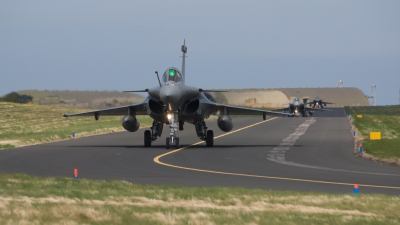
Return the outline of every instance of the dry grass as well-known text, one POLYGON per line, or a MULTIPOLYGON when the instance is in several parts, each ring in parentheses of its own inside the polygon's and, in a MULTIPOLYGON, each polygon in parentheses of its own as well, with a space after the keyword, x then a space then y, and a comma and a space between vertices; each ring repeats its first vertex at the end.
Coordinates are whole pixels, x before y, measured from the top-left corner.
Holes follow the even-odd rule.
MULTIPOLYGON (((346 196, 329 197, 321 195, 317 199, 314 195, 311 202, 310 195, 303 198, 275 198, 274 201, 281 201, 285 202, 289 200, 294 204, 282 203, 272 203, 270 198, 260 199, 256 201, 243 202, 231 196, 234 200, 234 204, 230 205, 222 205, 209 200, 204 200, 192 199, 188 200, 182 199, 170 199, 166 200, 152 199, 144 197, 132 197, 116 198, 112 197, 104 200, 72 199, 57 196, 43 198, 23 197, 5 197, 0 196, 0 214, 1 218, 14 218, 13 221, 30 221, 36 218, 42 222, 43 212, 43 208, 50 214, 54 221, 66 222, 77 221, 90 221, 90 223, 109 222, 116 224, 122 222, 119 214, 114 212, 120 209, 131 211, 133 217, 140 220, 146 220, 164 224, 182 224, 183 221, 189 221, 193 224, 215 224, 216 217, 225 218, 235 218, 239 214, 247 214, 256 215, 265 213, 290 214, 296 215, 295 218, 313 218, 324 217, 329 215, 341 218, 343 222, 358 219, 365 221, 373 221, 385 220, 385 217, 379 213, 369 212, 364 212, 354 209, 339 209, 328 206, 333 202, 342 202, 356 199, 346 196), (325 200, 314 202, 319 198, 323 198, 325 200), (143 212, 135 211, 142 208, 143 212), (306 204, 316 204, 312 206, 306 204)), ((393 204, 394 207, 399 207, 399 204, 393 204)), ((254 223, 257 223, 256 216, 254 223)), ((375 199, 371 197, 371 202, 375 199)))
MULTIPOLYGON (((31 219, 40 215, 40 211, 37 206, 50 206, 49 210, 55 218, 67 218, 75 220, 83 216, 89 220, 95 222, 115 220, 115 216, 105 209, 109 207, 120 208, 132 207, 147 208, 151 211, 151 208, 161 208, 165 209, 182 208, 195 211, 196 213, 191 212, 180 214, 176 213, 167 215, 160 213, 154 217, 154 214, 144 213, 135 213, 137 217, 152 218, 162 223, 180 220, 183 218, 189 217, 195 220, 199 217, 204 219, 213 217, 207 211, 217 211, 231 215, 239 213, 275 212, 280 213, 297 213, 313 215, 316 214, 326 214, 340 216, 358 216, 376 218, 382 217, 380 215, 370 212, 360 212, 359 210, 349 209, 345 210, 341 209, 327 208, 319 204, 316 206, 302 205, 302 199, 292 199, 294 204, 269 203, 269 199, 262 199, 245 203, 237 199, 233 205, 221 205, 211 201, 194 199, 187 200, 181 199, 173 199, 163 200, 151 199, 144 197, 137 197, 111 198, 103 200, 71 199, 63 197, 48 197, 44 198, 22 197, 4 197, 0 196, 0 215, 3 217, 14 215, 22 219, 31 219), (17 207, 6 207, 12 205, 17 207)), ((347 197, 338 197, 329 200, 341 202, 347 197)), ((331 201, 325 201, 328 205, 331 201)), ((280 199, 285 201, 287 199, 280 199)))
POLYGON ((264 224, 268 223, 279 224, 400 224, 400 217, 398 213, 400 206, 400 198, 380 195, 336 195, 316 193, 308 193, 269 191, 256 189, 228 188, 209 188, 165 186, 139 185, 121 181, 74 180, 70 178, 38 178, 25 175, 14 175, 0 174, 0 224, 126 224, 264 224))
MULTIPOLYGON (((75 131, 77 138, 100 134, 124 131, 121 125, 122 116, 102 116, 98 122, 91 117, 80 117, 64 118, 62 115, 67 112, 72 113, 87 111, 83 109, 78 109, 46 106, 8 103, 0 102, 0 131, 0 149, 8 146, 15 147, 63 140, 71 138, 72 131, 75 131)), ((151 118, 147 116, 138 116, 142 128, 151 124, 151 118)))

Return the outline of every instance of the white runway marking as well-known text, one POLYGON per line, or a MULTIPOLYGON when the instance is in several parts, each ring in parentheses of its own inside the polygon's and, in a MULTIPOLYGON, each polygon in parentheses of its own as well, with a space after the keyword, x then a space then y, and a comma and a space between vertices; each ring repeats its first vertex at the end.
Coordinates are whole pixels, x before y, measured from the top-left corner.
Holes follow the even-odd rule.
POLYGON ((365 174, 375 175, 396 176, 400 176, 400 175, 396 174, 378 173, 368 172, 356 171, 340 169, 336 169, 309 165, 286 161, 285 156, 286 151, 290 150, 290 149, 301 136, 305 134, 309 127, 316 122, 316 118, 310 118, 305 121, 300 125, 296 128, 295 132, 291 134, 283 140, 279 145, 271 150, 267 156, 267 159, 271 161, 287 165, 295 166, 314 169, 320 169, 334 171, 347 172, 365 174))
POLYGON ((285 161, 285 152, 290 149, 290 147, 294 145, 297 139, 298 139, 304 134, 305 134, 309 127, 316 122, 316 118, 310 118, 305 121, 300 125, 296 128, 295 132, 291 134, 286 138, 282 140, 282 142, 276 147, 271 150, 267 156, 268 160, 277 162, 281 162, 285 161))

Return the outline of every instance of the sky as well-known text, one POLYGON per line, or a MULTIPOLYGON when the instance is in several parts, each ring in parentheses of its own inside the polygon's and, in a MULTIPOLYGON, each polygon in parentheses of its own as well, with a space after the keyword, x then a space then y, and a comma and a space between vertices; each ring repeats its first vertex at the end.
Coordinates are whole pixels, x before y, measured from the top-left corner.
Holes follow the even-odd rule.
POLYGON ((143 1, 73 0, 23 1, 5 0, 0 2, 0 96, 10 92, 30 89, 45 90, 139 90, 159 85, 154 71, 161 74, 170 66, 181 68, 181 47, 185 38, 188 51, 186 61, 186 84, 204 89, 221 88, 337 87, 338 81, 342 79, 345 87, 356 87, 362 90, 366 95, 370 95, 372 84, 376 84, 377 105, 399 105, 400 72, 400 0, 373 1, 363 0, 351 0, 319 1, 301 0, 267 1, 211 0, 193 1, 177 0, 159 1, 149 0, 143 1))

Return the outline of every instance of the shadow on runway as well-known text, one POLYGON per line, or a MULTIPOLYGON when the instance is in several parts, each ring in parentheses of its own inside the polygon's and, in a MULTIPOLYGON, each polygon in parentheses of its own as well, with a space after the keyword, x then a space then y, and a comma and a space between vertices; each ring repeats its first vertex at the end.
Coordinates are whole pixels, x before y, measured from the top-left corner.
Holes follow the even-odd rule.
MULTIPOLYGON (((161 148, 165 149, 165 145, 153 145, 150 147, 145 147, 142 145, 81 145, 77 146, 70 146, 68 147, 75 148, 124 148, 145 149, 157 149, 161 148)), ((195 146, 187 145, 182 145, 179 147, 184 148, 188 148, 188 147, 193 148, 208 148, 206 149, 222 148, 226 149, 227 148, 253 148, 266 147, 271 148, 281 146, 279 145, 215 145, 212 147, 208 147, 204 144, 205 145, 193 145, 195 146)), ((289 147, 302 147, 302 145, 292 145, 289 147)), ((172 147, 168 150, 173 150, 176 149, 172 147)))
MULTIPOLYGON (((67 147, 76 148, 126 148, 143 149, 154 149, 165 148, 165 145, 153 145, 150 147, 145 147, 142 145, 80 145, 78 146, 69 146, 67 147)), ((182 145, 181 147, 183 147, 182 145)))
MULTIPOLYGON (((247 148, 258 147, 256 148, 262 147, 266 147, 271 148, 281 146, 279 145, 213 145, 215 146, 210 149, 215 148, 241 148, 245 147, 247 148)), ((205 146, 198 145, 190 147, 191 148, 208 148, 205 146)), ((292 145, 294 146, 289 146, 292 147, 302 147, 302 145, 292 145)))

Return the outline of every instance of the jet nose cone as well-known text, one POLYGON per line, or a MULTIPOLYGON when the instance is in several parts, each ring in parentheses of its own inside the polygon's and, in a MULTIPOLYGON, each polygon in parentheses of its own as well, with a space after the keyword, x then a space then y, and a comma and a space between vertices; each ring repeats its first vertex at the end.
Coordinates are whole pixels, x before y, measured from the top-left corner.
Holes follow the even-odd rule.
POLYGON ((161 101, 167 106, 167 110, 169 111, 173 111, 178 109, 178 105, 181 95, 178 89, 178 87, 172 86, 165 86, 161 88, 160 93, 161 101))

